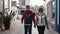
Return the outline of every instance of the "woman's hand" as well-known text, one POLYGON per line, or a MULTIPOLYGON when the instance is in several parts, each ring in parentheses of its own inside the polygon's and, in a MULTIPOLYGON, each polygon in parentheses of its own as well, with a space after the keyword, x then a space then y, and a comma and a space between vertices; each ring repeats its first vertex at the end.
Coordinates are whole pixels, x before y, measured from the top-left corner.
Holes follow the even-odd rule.
POLYGON ((48 25, 47 28, 48 29, 49 29, 48 25))
POLYGON ((33 26, 36 28, 36 25, 33 26))

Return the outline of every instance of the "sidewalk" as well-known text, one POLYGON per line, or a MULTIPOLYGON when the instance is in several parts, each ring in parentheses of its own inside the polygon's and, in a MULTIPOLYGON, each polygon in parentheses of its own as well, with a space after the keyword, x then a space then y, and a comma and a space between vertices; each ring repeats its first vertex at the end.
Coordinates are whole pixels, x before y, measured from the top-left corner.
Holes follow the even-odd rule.
MULTIPOLYGON (((23 23, 22 25, 20 20, 19 20, 15 22, 13 22, 12 21, 11 26, 10 30, 5 30, 7 31, 0 32, 0 34, 24 34, 24 28, 23 23)), ((45 34, 59 34, 55 31, 50 27, 49 26, 50 29, 49 30, 45 29, 45 34)), ((32 26, 32 34, 38 34, 38 33, 37 29, 32 26)))

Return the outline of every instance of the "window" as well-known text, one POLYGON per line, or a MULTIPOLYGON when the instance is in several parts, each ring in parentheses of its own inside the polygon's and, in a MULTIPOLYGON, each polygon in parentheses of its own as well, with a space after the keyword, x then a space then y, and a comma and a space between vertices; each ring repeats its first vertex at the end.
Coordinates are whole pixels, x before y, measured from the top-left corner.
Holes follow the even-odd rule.
POLYGON ((25 0, 21 0, 21 4, 24 5, 25 5, 25 0))

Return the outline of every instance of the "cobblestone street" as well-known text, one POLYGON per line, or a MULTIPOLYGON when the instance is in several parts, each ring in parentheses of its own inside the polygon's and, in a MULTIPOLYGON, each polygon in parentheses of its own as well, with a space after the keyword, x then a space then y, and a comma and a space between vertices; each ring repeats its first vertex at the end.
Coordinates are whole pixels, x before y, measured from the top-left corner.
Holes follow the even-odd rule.
MULTIPOLYGON (((7 31, 0 32, 0 34, 24 34, 24 26, 23 25, 25 24, 21 24, 20 20, 13 22, 11 24, 10 30, 5 30, 7 31)), ((48 29, 45 29, 45 34, 58 34, 58 33, 54 31, 50 26, 48 31, 48 29)), ((32 25, 32 34, 38 34, 37 28, 34 28, 32 25)))

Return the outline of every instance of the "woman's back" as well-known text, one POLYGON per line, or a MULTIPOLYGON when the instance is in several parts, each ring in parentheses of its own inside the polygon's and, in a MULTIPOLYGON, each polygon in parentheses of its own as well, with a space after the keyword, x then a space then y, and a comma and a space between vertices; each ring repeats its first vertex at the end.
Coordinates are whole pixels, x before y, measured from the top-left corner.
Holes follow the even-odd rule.
POLYGON ((45 14, 41 13, 43 14, 37 13, 36 15, 37 25, 40 26, 45 26, 46 25, 45 22, 45 14))

